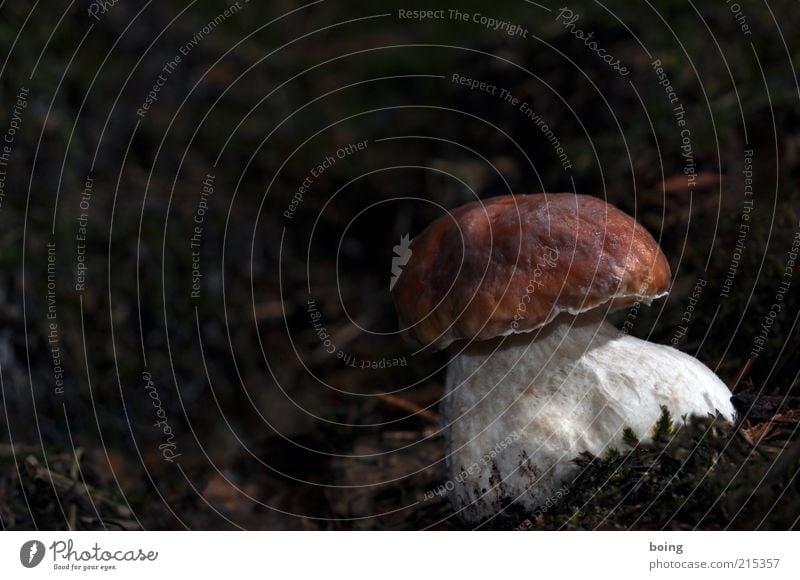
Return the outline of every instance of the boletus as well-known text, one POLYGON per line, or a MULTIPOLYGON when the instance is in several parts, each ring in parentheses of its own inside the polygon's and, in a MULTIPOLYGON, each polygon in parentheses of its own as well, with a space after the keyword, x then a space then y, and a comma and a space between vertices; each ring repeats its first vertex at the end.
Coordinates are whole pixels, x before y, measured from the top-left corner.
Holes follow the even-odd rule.
POLYGON ((666 407, 674 418, 714 415, 733 421, 734 411, 727 386, 702 362, 676 349, 630 336, 605 321, 607 312, 628 307, 634 316, 640 306, 666 295, 672 278, 668 261, 651 235, 631 217, 597 197, 564 193, 503 196, 464 205, 432 222, 411 244, 411 256, 393 290, 402 329, 419 343, 435 349, 451 348, 442 411, 450 494, 458 513, 468 522, 478 522, 514 504, 530 511, 544 504, 578 472, 574 459, 584 451, 601 456, 610 446, 620 446, 626 426, 645 441, 666 407))

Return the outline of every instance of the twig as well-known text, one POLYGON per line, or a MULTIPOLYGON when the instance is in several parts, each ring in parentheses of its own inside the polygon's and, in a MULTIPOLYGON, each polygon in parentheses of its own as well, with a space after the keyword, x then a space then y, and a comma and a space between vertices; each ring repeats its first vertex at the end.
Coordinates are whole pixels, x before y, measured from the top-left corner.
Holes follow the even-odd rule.
POLYGON ((440 423, 440 418, 438 414, 422 407, 412 402, 397 396, 388 394, 378 395, 378 397, 385 403, 396 408, 406 411, 437 425, 440 423))

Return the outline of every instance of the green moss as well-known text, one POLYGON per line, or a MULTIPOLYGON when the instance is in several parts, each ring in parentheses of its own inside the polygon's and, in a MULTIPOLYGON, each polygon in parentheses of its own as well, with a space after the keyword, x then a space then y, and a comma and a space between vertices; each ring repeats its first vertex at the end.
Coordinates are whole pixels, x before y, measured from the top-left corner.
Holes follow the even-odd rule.
POLYGON ((623 441, 627 447, 634 448, 639 444, 639 439, 636 433, 630 427, 626 426, 623 430, 623 441))
POLYGON ((667 441, 675 432, 672 416, 668 408, 662 405, 661 407, 662 413, 652 430, 652 439, 655 441, 667 441))
POLYGON ((797 458, 790 459, 768 449, 756 453, 740 431, 719 420, 694 418, 677 429, 666 411, 653 428, 654 441, 639 442, 632 430, 626 429, 624 437, 631 450, 621 455, 617 450, 601 459, 586 453, 577 459, 581 474, 568 486, 570 490, 563 501, 538 520, 539 529, 703 529, 791 529, 800 510, 800 486, 793 476, 798 466, 797 458))

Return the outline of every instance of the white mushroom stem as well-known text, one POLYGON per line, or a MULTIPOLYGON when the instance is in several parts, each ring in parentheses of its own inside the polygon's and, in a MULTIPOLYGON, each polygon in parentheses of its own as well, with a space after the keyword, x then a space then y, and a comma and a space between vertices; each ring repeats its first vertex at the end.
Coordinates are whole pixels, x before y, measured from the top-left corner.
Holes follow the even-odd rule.
POLYGON ((448 369, 443 418, 446 427, 449 478, 447 486, 466 520, 476 522, 493 515, 512 502, 529 510, 559 499, 578 470, 573 461, 582 451, 601 456, 610 446, 620 447, 624 427, 630 427, 645 442, 666 405, 675 420, 694 415, 718 414, 731 421, 735 417, 729 389, 710 369, 694 358, 671 347, 655 344, 624 334, 591 311, 577 316, 562 315, 540 330, 472 344, 454 358, 448 369))

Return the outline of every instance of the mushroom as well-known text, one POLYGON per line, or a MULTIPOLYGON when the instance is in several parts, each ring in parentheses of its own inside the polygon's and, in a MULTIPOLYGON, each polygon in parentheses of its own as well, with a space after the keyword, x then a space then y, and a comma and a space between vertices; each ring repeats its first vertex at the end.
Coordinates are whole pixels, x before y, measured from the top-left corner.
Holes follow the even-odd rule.
POLYGON ((635 315, 639 307, 667 294, 671 278, 670 266, 654 238, 631 217, 602 200, 590 196, 563 193, 503 196, 467 204, 434 221, 411 244, 411 256, 393 290, 402 329, 419 343, 436 350, 451 346, 442 413, 451 500, 467 522, 480 522, 513 504, 530 511, 563 494, 561 488, 578 470, 573 460, 584 451, 598 456, 622 441, 625 427, 630 427, 645 441, 666 407, 674 417, 718 415, 732 422, 735 413, 727 386, 703 363, 677 349, 629 336, 604 320, 605 313, 630 306, 635 315))

